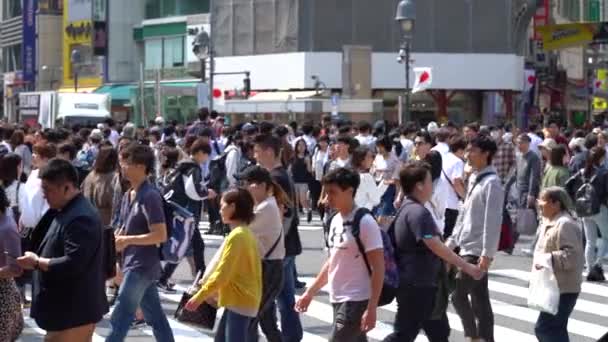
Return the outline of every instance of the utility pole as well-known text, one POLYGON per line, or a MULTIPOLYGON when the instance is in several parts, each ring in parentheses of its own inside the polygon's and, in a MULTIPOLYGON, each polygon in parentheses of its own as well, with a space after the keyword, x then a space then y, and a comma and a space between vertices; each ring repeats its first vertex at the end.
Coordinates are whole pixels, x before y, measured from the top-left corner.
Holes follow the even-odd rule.
POLYGON ((209 55, 209 64, 210 62, 209 71, 210 71, 208 84, 209 84, 208 90, 209 100, 209 112, 212 112, 214 108, 214 95, 213 97, 214 89, 215 63, 214 59, 215 59, 214 43, 215 27, 214 23, 215 19, 214 6, 215 0, 209 0, 209 20, 210 24, 209 55))

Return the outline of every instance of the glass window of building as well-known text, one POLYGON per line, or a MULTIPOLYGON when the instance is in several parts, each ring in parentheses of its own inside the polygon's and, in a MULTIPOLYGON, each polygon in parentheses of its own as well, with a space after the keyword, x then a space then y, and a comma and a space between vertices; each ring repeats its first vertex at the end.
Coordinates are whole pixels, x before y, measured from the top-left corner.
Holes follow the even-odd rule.
POLYGON ((184 37, 180 36, 181 37, 167 38, 164 39, 163 54, 163 68, 184 67, 184 37))
POLYGON ((4 0, 3 3, 3 17, 2 15, 3 20, 6 20, 14 17, 19 16, 22 14, 22 7, 21 0, 4 0))
POLYGON ((156 39, 152 40, 145 40, 145 69, 158 69, 162 68, 163 62, 162 64, 163 52, 163 43, 161 39, 156 39))
POLYGON ((146 19, 161 18, 173 16, 189 15, 209 12, 209 0, 147 0, 146 2, 145 13, 146 19))
POLYGON ((2 49, 3 63, 4 66, 3 71, 8 72, 19 70, 21 70, 22 66, 21 55, 21 51, 22 47, 21 44, 17 44, 13 45, 7 46, 2 49))

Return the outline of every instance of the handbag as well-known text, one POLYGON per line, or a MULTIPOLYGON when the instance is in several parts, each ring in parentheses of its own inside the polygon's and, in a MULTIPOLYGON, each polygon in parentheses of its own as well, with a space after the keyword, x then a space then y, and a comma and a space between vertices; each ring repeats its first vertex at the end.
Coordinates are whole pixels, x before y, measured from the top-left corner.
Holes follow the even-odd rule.
POLYGON ((540 269, 533 269, 531 273, 528 298, 527 302, 529 307, 544 312, 554 315, 558 313, 560 298, 560 292, 556 277, 555 277, 551 262, 544 258, 540 258, 535 255, 533 264, 540 263, 543 267, 540 269))
POLYGON ((190 311, 185 309, 186 303, 193 297, 194 293, 198 290, 200 281, 203 276, 203 272, 199 271, 192 285, 188 291, 184 292, 176 310, 174 316, 180 322, 192 324, 205 329, 213 330, 215 324, 217 313, 217 308, 206 302, 202 303, 195 311, 190 311))
POLYGON ((518 233, 522 235, 535 235, 538 226, 536 213, 534 209, 524 208, 526 209, 517 209, 517 217, 516 228, 518 233))

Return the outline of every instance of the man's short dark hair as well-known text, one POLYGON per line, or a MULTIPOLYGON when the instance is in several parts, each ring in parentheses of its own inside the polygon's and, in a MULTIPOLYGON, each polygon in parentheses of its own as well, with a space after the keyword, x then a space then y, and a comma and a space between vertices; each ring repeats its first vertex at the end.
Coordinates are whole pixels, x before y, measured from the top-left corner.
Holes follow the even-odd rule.
POLYGON ((359 174, 355 171, 347 168, 339 168, 329 172, 329 173, 322 178, 322 185, 337 185, 340 189, 345 190, 352 188, 353 190, 353 198, 360 183, 360 178, 359 174))
POLYGON ((281 140, 277 137, 272 135, 266 134, 260 134, 255 137, 253 141, 255 145, 259 145, 264 150, 268 149, 272 149, 274 153, 275 157, 279 157, 281 148, 281 140))
POLYGON ((125 161, 130 164, 139 165, 143 165, 146 170, 146 174, 150 174, 154 170, 155 166, 155 160, 154 151, 149 146, 141 144, 136 144, 134 143, 123 149, 120 154, 121 158, 125 161))
POLYGON ((453 135, 449 138, 448 143, 450 151, 450 152, 454 153, 461 150, 466 150, 467 144, 467 142, 465 138, 461 135, 453 135))
POLYGON ((370 123, 366 121, 361 121, 360 123, 359 121, 358 128, 359 132, 369 133, 371 131, 372 127, 370 123))
POLYGON ((531 139, 529 135, 525 133, 522 133, 518 135, 517 139, 525 142, 530 143, 531 141, 531 139))
POLYGON ((597 135, 593 134, 594 133, 589 133, 585 138, 585 140, 584 145, 587 150, 589 150, 594 147, 598 145, 598 142, 597 135))
POLYGON ((430 166, 426 162, 420 161, 410 161, 405 164, 402 168, 399 173, 400 183, 404 194, 408 195, 412 194, 415 188, 416 184, 420 183, 425 181, 426 177, 430 174, 430 166))
POLYGON ((262 121, 259 126, 260 132, 262 134, 272 134, 272 132, 275 126, 274 123, 266 121, 262 121))
POLYGON ((450 133, 449 129, 443 127, 439 129, 435 135, 437 143, 438 142, 447 142, 445 141, 449 139, 450 133))
POLYGON ((419 137, 424 139, 425 143, 427 143, 433 145, 433 141, 431 135, 426 131, 419 131, 416 133, 416 137, 419 137))
POLYGON ((64 143, 58 146, 58 153, 61 154, 67 154, 69 159, 70 160, 74 160, 76 157, 77 153, 77 149, 76 145, 73 142, 69 143, 64 143))
POLYGON ((200 121, 205 121, 208 119, 210 112, 209 114, 209 110, 207 107, 203 107, 199 109, 197 114, 200 121))
POLYGON ((198 135, 200 136, 198 137, 206 137, 210 138, 213 137, 214 134, 213 129, 212 129, 209 127, 203 127, 200 131, 198 135))
POLYGON ((190 153, 193 155, 199 152, 201 152, 205 154, 210 155, 212 151, 209 143, 203 139, 199 138, 194 142, 190 148, 190 153))
POLYGON ((550 127, 550 126, 555 124, 559 129, 561 126, 561 121, 555 118, 552 118, 548 120, 547 123, 546 127, 550 127))
POLYGON ((479 132, 480 128, 480 125, 476 122, 472 122, 464 126, 471 130, 475 132, 479 132))
POLYGON ((483 152, 488 152, 488 157, 487 162, 489 166, 491 164, 494 156, 497 151, 497 146, 495 142, 491 138, 484 136, 479 136, 472 139, 469 143, 473 147, 479 148, 483 152))
POLYGON ((310 135, 312 132, 314 127, 312 123, 313 122, 307 122, 303 124, 301 128, 302 132, 306 135, 310 135))
POLYGON ((55 184, 71 183, 73 186, 78 187, 78 172, 70 162, 59 158, 52 158, 40 171, 39 178, 45 181, 55 184))

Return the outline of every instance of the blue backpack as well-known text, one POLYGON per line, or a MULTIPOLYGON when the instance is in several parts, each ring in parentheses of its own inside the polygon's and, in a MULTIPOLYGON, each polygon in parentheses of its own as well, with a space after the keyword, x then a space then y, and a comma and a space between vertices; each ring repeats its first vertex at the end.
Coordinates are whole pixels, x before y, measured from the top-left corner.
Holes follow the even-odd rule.
POLYGON ((167 230, 167 240, 161 244, 160 249, 161 260, 172 263, 179 263, 185 255, 190 245, 195 228, 196 230, 194 215, 188 210, 174 202, 163 197, 163 206, 167 230))
MULTIPOLYGON (((383 306, 389 304, 394 300, 399 287, 399 273, 396 261, 396 245, 394 242, 394 220, 386 233, 380 228, 383 244, 385 270, 383 286, 378 305, 383 306)), ((352 222, 345 222, 345 225, 351 225, 351 233, 355 239, 359 251, 362 256, 369 274, 371 275, 372 270, 367 257, 363 243, 360 238, 360 223, 363 217, 368 214, 374 216, 367 208, 358 208, 355 214, 352 222)), ((329 217, 327 227, 331 227, 331 221, 337 212, 329 217)))

